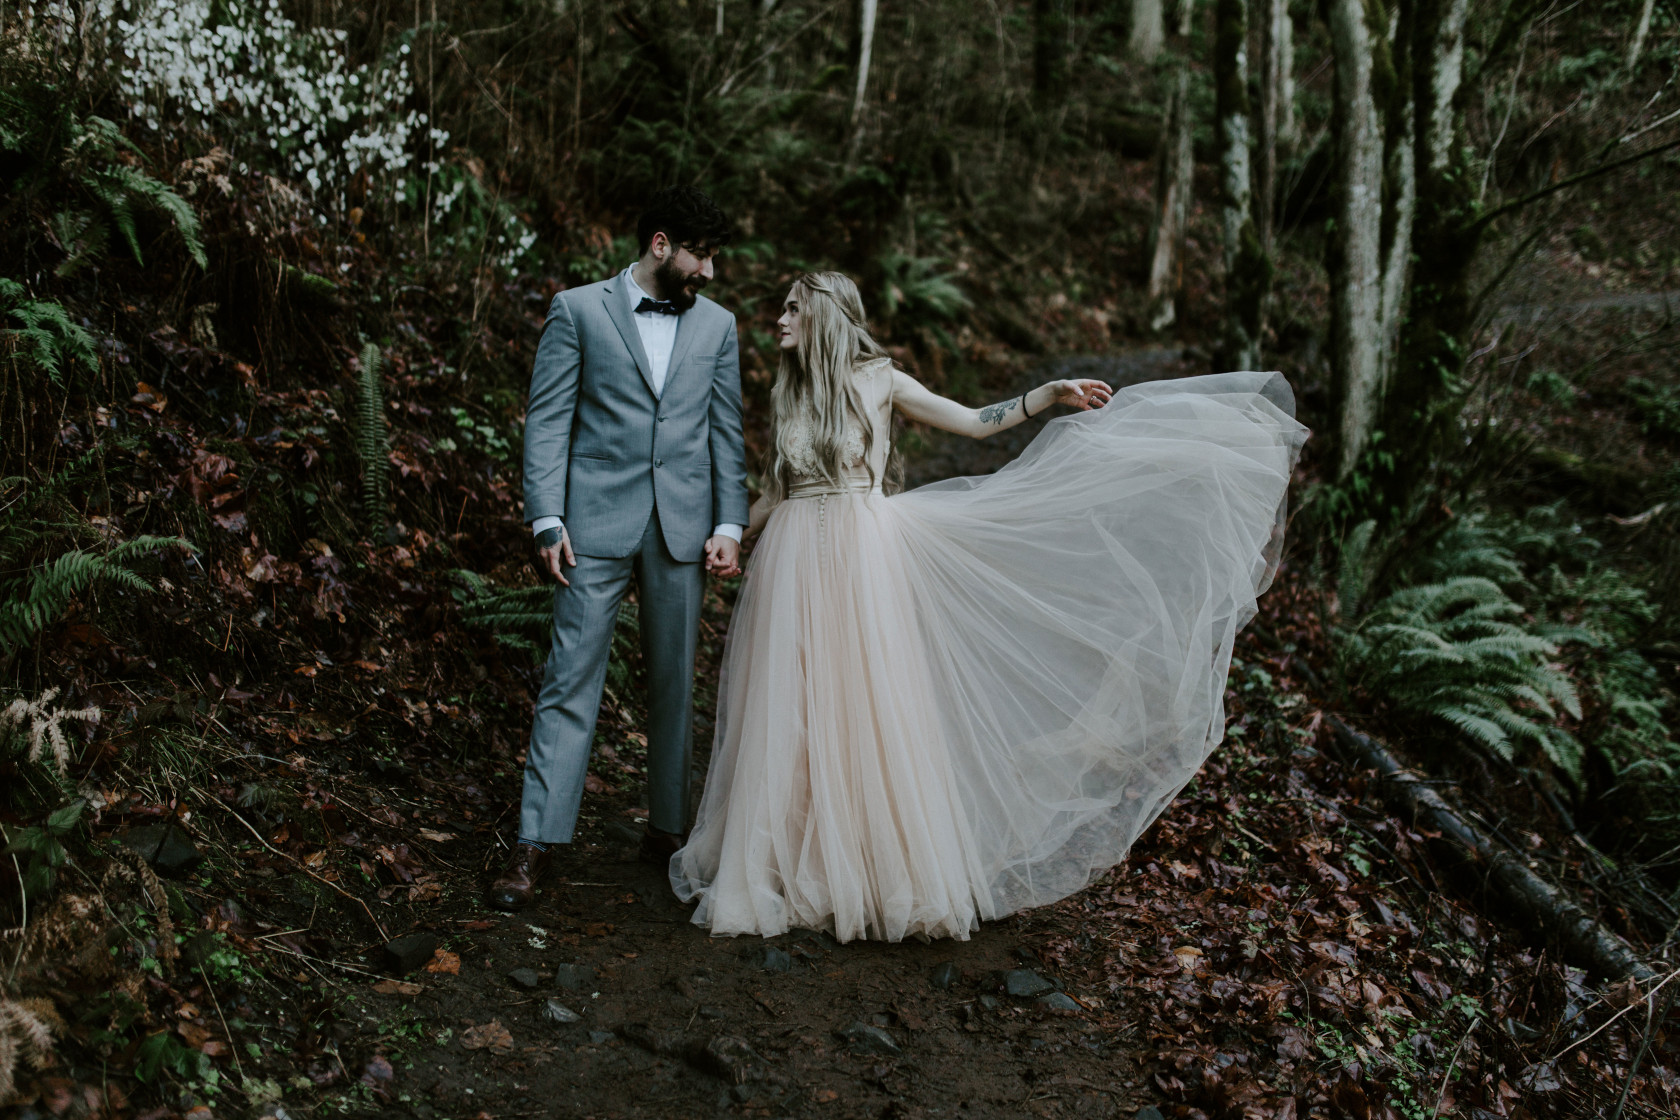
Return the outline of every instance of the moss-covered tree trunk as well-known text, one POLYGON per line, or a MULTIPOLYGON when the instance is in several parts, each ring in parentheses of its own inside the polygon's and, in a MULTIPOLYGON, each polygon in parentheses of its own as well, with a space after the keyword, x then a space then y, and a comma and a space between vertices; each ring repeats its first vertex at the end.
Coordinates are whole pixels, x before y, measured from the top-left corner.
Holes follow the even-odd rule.
POLYGON ((1654 0, 1643 0, 1639 19, 1629 45, 1625 64, 1628 71, 1634 71, 1641 56, 1650 28, 1654 11, 1654 0))
POLYGON ((1417 212, 1411 247, 1413 266, 1410 302, 1391 389, 1378 418, 1389 451, 1373 474, 1383 507, 1372 512, 1400 513, 1412 506, 1419 487, 1434 479, 1444 440, 1456 424, 1460 382, 1473 324, 1471 270, 1482 241, 1472 183, 1460 138, 1456 105, 1462 84, 1464 37, 1468 0, 1414 0, 1410 83, 1417 127, 1411 155, 1417 174, 1417 212))
POLYGON ((1277 168, 1280 149, 1294 144, 1293 30, 1287 0, 1259 0, 1260 45, 1259 78, 1260 109, 1258 114, 1259 136, 1256 153, 1255 214, 1262 247, 1269 255, 1273 249, 1273 225, 1276 207, 1277 168))
POLYGON ((1335 65, 1332 124, 1335 151, 1332 182, 1334 225, 1328 247, 1331 300, 1331 367, 1338 481, 1349 478, 1372 443, 1393 365, 1406 297, 1416 195, 1412 150, 1414 109, 1406 81, 1410 54, 1400 29, 1410 27, 1406 2, 1392 21, 1379 0, 1330 0, 1328 7, 1335 65), (1391 44, 1389 27, 1398 29, 1391 44))
POLYGON ((1141 62, 1149 63, 1158 57, 1165 43, 1164 0, 1131 0, 1128 51, 1141 62))
POLYGON ((1190 103, 1190 34, 1195 0, 1181 0, 1173 43, 1174 59, 1170 75, 1157 162, 1148 283, 1149 325, 1152 331, 1161 331, 1175 323, 1177 303, 1182 286, 1182 264, 1193 182, 1192 109, 1190 103))
POLYGON ((1254 218, 1252 188, 1252 136, 1247 67, 1248 0, 1217 0, 1215 49, 1216 109, 1221 157, 1221 206, 1225 284, 1224 321, 1217 363, 1221 369, 1260 369, 1261 313, 1271 278, 1271 261, 1264 250, 1254 218))

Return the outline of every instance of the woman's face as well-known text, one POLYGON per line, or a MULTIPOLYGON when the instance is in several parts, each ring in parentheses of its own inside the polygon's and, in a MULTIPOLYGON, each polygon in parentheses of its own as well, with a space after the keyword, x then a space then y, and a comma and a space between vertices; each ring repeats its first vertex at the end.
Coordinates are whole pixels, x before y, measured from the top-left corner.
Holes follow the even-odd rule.
POLYGON ((781 329, 780 345, 783 350, 792 350, 798 348, 800 337, 800 308, 797 289, 792 289, 785 300, 783 313, 777 322, 781 329))

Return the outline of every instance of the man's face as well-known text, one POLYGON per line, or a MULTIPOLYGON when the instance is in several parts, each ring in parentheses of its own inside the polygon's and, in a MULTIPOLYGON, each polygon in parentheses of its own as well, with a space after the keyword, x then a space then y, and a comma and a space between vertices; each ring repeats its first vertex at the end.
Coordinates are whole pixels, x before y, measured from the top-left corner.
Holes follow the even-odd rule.
POLYGON ((707 246, 672 245, 661 232, 655 235, 653 249, 657 255, 663 250, 663 257, 655 268, 654 275, 663 297, 685 311, 693 306, 699 293, 713 278, 715 249, 707 246))

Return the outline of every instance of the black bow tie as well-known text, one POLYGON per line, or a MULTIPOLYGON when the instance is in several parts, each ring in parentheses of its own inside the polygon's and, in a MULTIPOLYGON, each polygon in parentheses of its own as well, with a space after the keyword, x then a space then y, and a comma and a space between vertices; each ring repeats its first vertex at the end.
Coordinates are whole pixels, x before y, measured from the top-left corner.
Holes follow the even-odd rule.
POLYGON ((656 312, 661 314, 676 315, 680 314, 680 310, 674 302, 657 300, 645 296, 635 308, 636 313, 656 312))

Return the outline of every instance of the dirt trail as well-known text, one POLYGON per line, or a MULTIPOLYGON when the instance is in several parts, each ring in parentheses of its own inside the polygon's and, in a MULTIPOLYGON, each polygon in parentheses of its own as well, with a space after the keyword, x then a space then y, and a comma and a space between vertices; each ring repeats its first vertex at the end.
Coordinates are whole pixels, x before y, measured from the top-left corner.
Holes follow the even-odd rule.
POLYGON ((586 838, 563 853, 536 906, 513 917, 478 915, 457 924, 496 924, 444 940, 460 960, 458 974, 419 972, 408 977, 422 988, 413 996, 362 989, 341 1008, 345 1023, 374 1020, 397 1039, 394 1064, 414 1063, 391 1084, 393 1117, 707 1117, 717 1115, 843 1117, 914 1116, 1132 1116, 1149 1095, 1134 1098, 1141 1076, 1129 1056, 1077 1011, 1054 1011, 1033 997, 1012 997, 1000 987, 1011 970, 1049 971, 1019 952, 1018 920, 990 923, 969 942, 838 945, 826 936, 800 932, 768 940, 711 938, 688 922, 690 911, 672 898, 661 870, 639 863, 630 844, 586 838))
POLYGON ((1680 291, 1659 291, 1655 292, 1625 292, 1575 299, 1511 303, 1502 306, 1494 315, 1494 322, 1528 325, 1561 318, 1571 319, 1595 312, 1634 312, 1661 313, 1671 317, 1680 314, 1680 291))
MULTIPOLYGON (((637 861, 634 805, 612 814, 601 798, 574 844, 562 850, 534 908, 505 916, 476 903, 485 874, 458 871, 444 893, 462 903, 452 919, 438 924, 444 951, 460 957, 458 974, 418 971, 383 992, 358 987, 341 1021, 377 1022, 396 1063, 414 1063, 390 1084, 388 1114, 421 1117, 580 1117, 799 1116, 1132 1117, 1158 1096, 1111 1027, 1099 1028, 1022 941, 1030 915, 987 924, 968 942, 836 944, 830 937, 799 931, 775 939, 712 939, 690 922, 691 909, 676 902, 662 870, 637 861)), ((1031 423, 984 443, 931 433, 908 465, 909 484, 994 470, 1019 452, 1042 425, 1031 423)), ((1196 372, 1176 350, 1148 350, 1114 357, 1057 359, 1023 375, 1022 390, 1052 377, 1100 377, 1117 386, 1196 372)), ((480 850, 467 865, 495 864, 500 854, 480 850)), ((1103 1021, 1125 1013, 1109 1003, 1103 1021)), ((518 795, 513 784, 491 797, 518 795)))

